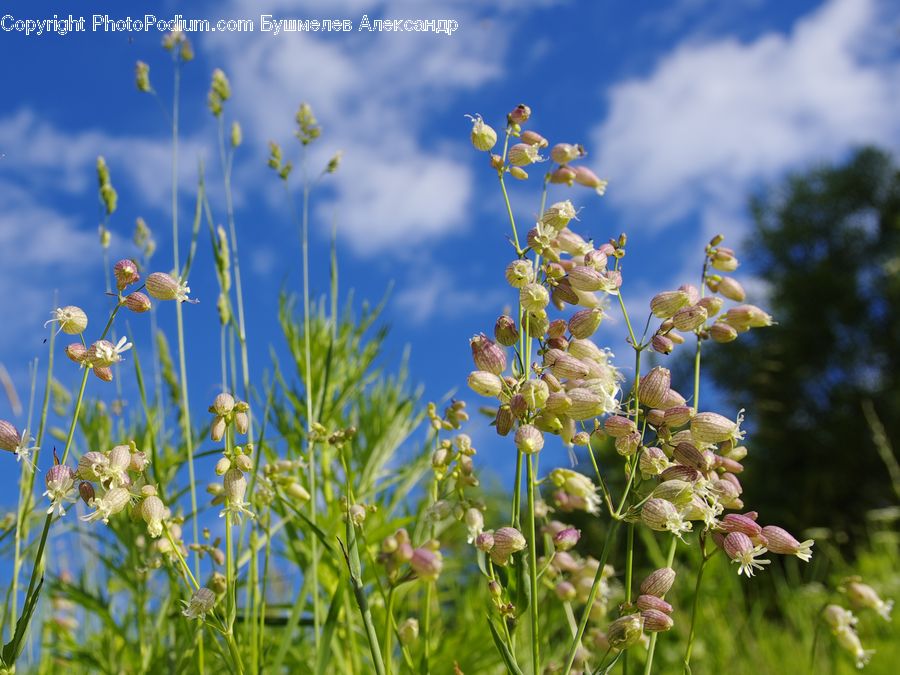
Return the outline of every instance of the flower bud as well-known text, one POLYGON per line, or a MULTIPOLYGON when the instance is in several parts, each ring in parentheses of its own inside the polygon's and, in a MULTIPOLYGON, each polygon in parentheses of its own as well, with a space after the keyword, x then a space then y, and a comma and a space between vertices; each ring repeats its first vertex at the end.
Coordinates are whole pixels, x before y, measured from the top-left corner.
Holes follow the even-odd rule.
POLYGON ((492 397, 498 397, 502 390, 502 380, 498 375, 485 371, 473 371, 468 378, 468 384, 471 389, 481 396, 492 397))
POLYGON ((247 482, 242 471, 236 468, 231 468, 225 473, 223 481, 224 493, 227 500, 231 503, 243 503, 244 496, 247 488, 247 482))
POLYGON ((644 624, 644 631, 649 632, 662 632, 670 630, 674 624, 672 618, 667 614, 656 609, 648 609, 640 611, 644 624))
POLYGON ((606 433, 614 438, 619 438, 627 435, 637 430, 635 423, 631 420, 625 417, 619 416, 610 416, 605 420, 604 427, 606 433))
POLYGON ((212 441, 217 442, 221 441, 224 437, 226 430, 226 421, 224 417, 216 416, 212 424, 210 430, 210 437, 212 441))
POLYGON ((705 308, 707 312, 708 317, 712 317, 719 313, 724 305, 724 301, 720 298, 715 296, 707 296, 699 300, 697 304, 705 308))
POLYGON ((501 405, 498 409, 495 419, 495 425, 498 435, 505 436, 511 431, 515 418, 509 405, 501 405))
POLYGON ((301 483, 294 481, 289 484, 285 490, 285 493, 291 498, 298 501, 303 502, 309 501, 312 498, 306 488, 301 483))
POLYGON ((21 442, 21 438, 19 433, 15 427, 9 422, 5 420, 0 420, 0 449, 13 453, 17 452, 21 442))
POLYGON ((234 463, 235 467, 246 473, 251 471, 253 466, 253 461, 248 455, 243 453, 238 453, 234 458, 234 463))
POLYGON ((663 354, 670 354, 674 348, 674 343, 670 338, 665 335, 655 334, 651 340, 651 345, 654 351, 663 354))
POLYGON ((655 367, 641 379, 638 391, 640 403, 652 408, 658 408, 663 406, 667 398, 671 383, 671 374, 668 369, 661 367, 655 367))
POLYGON ((417 619, 413 618, 407 618, 397 626, 397 631, 400 643, 405 646, 409 646, 417 641, 419 634, 419 624, 417 619))
POLYGON ((506 369, 506 355, 503 349, 489 339, 483 333, 475 336, 470 340, 470 346, 475 364, 478 369, 499 375, 506 369))
POLYGON ((722 277, 717 286, 716 291, 721 295, 728 299, 738 302, 744 302, 746 295, 744 289, 738 281, 730 277, 722 277))
POLYGON ((519 451, 528 454, 533 454, 543 449, 544 441, 543 433, 533 425, 526 424, 520 426, 516 432, 515 437, 515 444, 519 451))
POLYGON ((607 639, 611 648, 618 650, 624 650, 636 644, 640 639, 643 633, 643 620, 639 612, 620 617, 608 625, 607 632, 607 639))
POLYGON ((721 528, 726 532, 740 532, 753 539, 757 538, 762 532, 761 526, 756 523, 756 521, 742 514, 729 513, 724 516, 720 523, 721 528))
POLYGON ((583 378, 589 374, 590 370, 582 361, 558 349, 550 349, 544 355, 544 363, 545 367, 549 367, 551 371, 556 377, 561 378, 578 379, 583 378))
POLYGON ((246 411, 237 411, 234 415, 235 428, 238 434, 245 435, 247 434, 249 427, 249 413, 246 411))
POLYGON ((733 327, 728 324, 721 321, 718 321, 709 327, 709 336, 716 342, 722 344, 730 342, 734 340, 738 337, 738 331, 733 327))
POLYGON ((590 337, 597 329, 601 323, 603 315, 602 309, 598 308, 588 308, 577 311, 573 314, 569 321, 568 326, 572 336, 578 339, 585 339, 590 337))
POLYGON ((507 156, 508 162, 514 167, 526 166, 541 160, 539 153, 539 149, 535 146, 524 143, 518 143, 509 148, 507 156))
POLYGON ((493 533, 494 539, 494 544, 490 551, 491 558, 494 563, 502 566, 507 564, 511 555, 526 548, 526 541, 523 535, 517 529, 510 527, 501 527, 493 533))
POLYGON ((421 547, 414 550, 410 562, 410 566, 419 578, 428 581, 435 581, 439 576, 442 569, 443 563, 441 555, 439 551, 435 551, 425 547, 421 547))
POLYGON ((133 292, 124 298, 123 304, 126 308, 135 313, 142 313, 150 310, 152 306, 150 299, 148 296, 141 292, 133 292))
POLYGON ((684 291, 680 290, 663 292, 658 294, 651 299, 650 304, 651 312, 655 316, 662 319, 673 317, 675 313, 689 303, 689 295, 684 291))
POLYGON ((592 267, 586 266, 576 266, 568 272, 567 277, 572 287, 577 290, 590 292, 605 289, 607 285, 607 281, 603 274, 592 267))
POLYGON ((181 302, 187 301, 190 288, 176 280, 169 274, 160 272, 156 272, 149 275, 146 280, 145 286, 150 296, 159 300, 175 300, 181 302))
POLYGON ((501 315, 497 320, 495 324, 494 334, 497 342, 504 346, 511 346, 516 344, 519 339, 519 332, 517 328, 515 320, 511 317, 507 315, 501 315))
POLYGON ((555 586, 554 590, 557 596, 561 601, 570 602, 577 597, 577 591, 574 585, 568 581, 561 581, 555 586))
POLYGON ((574 528, 566 528, 554 535, 553 540, 556 550, 565 551, 572 549, 578 542, 581 536, 581 531, 574 528))
POLYGON ((506 116, 510 125, 522 125, 531 117, 531 111, 530 107, 524 104, 519 104, 506 116))
POLYGON ((707 310, 702 306, 698 304, 691 305, 693 306, 684 307, 676 312, 672 318, 675 328, 684 332, 690 332, 695 330, 704 324, 708 317, 707 310))
POLYGON ((148 525, 148 532, 151 537, 158 538, 163 532, 162 521, 167 515, 167 510, 161 499, 157 496, 147 496, 141 503, 141 516, 148 525))
POLYGON ((79 494, 85 504, 90 506, 95 497, 95 491, 92 483, 83 480, 79 485, 79 494))
POLYGON ((88 350, 82 343, 71 343, 65 348, 65 352, 68 358, 74 362, 81 363, 86 357, 88 350))
POLYGON ((535 131, 529 130, 521 133, 520 140, 525 143, 536 146, 539 148, 546 148, 549 144, 546 138, 545 138, 535 131))
POLYGON ((703 473, 708 472, 711 468, 711 461, 707 458, 705 454, 692 444, 687 442, 680 442, 675 447, 673 453, 674 459, 680 464, 691 467, 703 473))
POLYGON ((555 203, 545 210, 540 219, 540 223, 557 233, 565 228, 572 219, 576 218, 577 213, 571 201, 567 200, 555 203))
POLYGON ((483 532, 476 536, 474 541, 475 547, 482 552, 488 552, 494 547, 494 540, 493 533, 489 531, 483 532))
POLYGON ((141 278, 137 266, 133 260, 127 259, 122 259, 115 264, 113 270, 117 288, 120 291, 137 282, 141 278))
POLYGON ((720 248, 712 257, 712 265, 716 270, 730 272, 736 270, 739 265, 739 261, 731 254, 720 248))
POLYGON ((851 579, 846 585, 844 590, 850 602, 854 607, 872 609, 888 622, 892 619, 890 615, 894 604, 892 600, 882 600, 874 588, 855 579, 851 579))
POLYGON ((673 610, 672 606, 660 597, 649 594, 642 594, 637 599, 635 603, 636 607, 642 611, 653 610, 667 614, 670 614, 673 610))
POLYGON ((690 426, 691 435, 698 443, 718 443, 731 439, 738 431, 738 424, 719 414, 710 412, 703 412, 694 416, 690 426))
POLYGON ((490 151, 495 145, 497 141, 497 133, 493 128, 485 123, 480 115, 470 116, 473 124, 470 136, 473 147, 480 151, 490 151))
POLYGON ((644 477, 650 477, 660 475, 669 465, 668 459, 663 451, 657 447, 649 447, 644 449, 639 460, 639 468, 644 477))
POLYGON ((235 401, 231 394, 224 392, 217 395, 214 401, 210 411, 219 416, 226 416, 234 410, 235 401))
POLYGON ((667 567, 656 570, 646 577, 640 586, 640 594, 654 596, 658 598, 663 598, 671 588, 674 583, 676 576, 676 572, 671 567, 667 567))
POLYGON ((538 312, 543 310, 549 303, 549 293, 545 287, 538 283, 528 283, 520 289, 520 303, 523 308, 530 312, 538 312))

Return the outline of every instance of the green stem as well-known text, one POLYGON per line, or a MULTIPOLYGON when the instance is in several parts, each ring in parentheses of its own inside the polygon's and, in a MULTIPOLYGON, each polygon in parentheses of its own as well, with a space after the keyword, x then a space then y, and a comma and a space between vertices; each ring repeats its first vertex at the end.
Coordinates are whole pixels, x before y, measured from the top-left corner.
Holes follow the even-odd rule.
POLYGON ((691 621, 687 646, 684 658, 684 669, 686 673, 691 673, 690 664, 695 636, 695 631, 698 617, 699 601, 701 586, 705 567, 709 558, 706 554, 705 547, 705 542, 701 542, 701 549, 702 556, 696 579, 692 604, 691 621))
MULTIPOLYGON (((629 523, 627 528, 626 547, 625 578, 624 582, 625 588, 625 605, 629 606, 631 602, 631 594, 633 578, 634 530, 635 532, 635 523, 629 523)), ((628 671, 628 652, 627 650, 622 654, 623 675, 627 675, 628 671)))
POLYGON ((521 503, 522 459, 523 461, 523 453, 517 450, 517 455, 515 475, 515 481, 511 511, 511 527, 518 527, 520 519, 521 503))
POLYGON ((529 514, 528 518, 529 530, 529 571, 531 594, 530 606, 532 659, 533 673, 539 675, 540 671, 539 641, 539 610, 537 594, 537 543, 535 523, 535 481, 533 457, 530 453, 527 458, 527 493, 529 514))
MULTIPOLYGON (((655 648, 659 633, 655 632, 650 636, 650 643, 648 649, 648 656, 645 664, 644 675, 650 675, 654 658, 655 648)), ((671 541, 667 559, 667 567, 672 567, 675 553, 679 539, 673 535, 671 541)))
MULTIPOLYGON (((517 255, 521 255, 522 251, 520 245, 510 200, 508 194, 504 179, 505 173, 503 168, 498 169, 498 176, 508 215, 510 221, 517 255)), ((510 130, 507 128, 504 144, 502 159, 504 165, 505 165, 510 135, 510 130)))
POLYGON ((387 675, 390 675, 392 666, 392 653, 393 617, 395 593, 395 586, 391 583, 388 593, 386 607, 383 653, 383 659, 387 675))

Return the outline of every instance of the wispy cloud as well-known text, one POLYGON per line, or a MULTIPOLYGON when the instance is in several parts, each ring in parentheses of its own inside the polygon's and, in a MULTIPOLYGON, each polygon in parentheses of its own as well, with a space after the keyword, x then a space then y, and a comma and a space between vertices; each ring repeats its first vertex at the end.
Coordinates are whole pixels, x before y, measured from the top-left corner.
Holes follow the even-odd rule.
POLYGON ((494 289, 476 288, 455 280, 454 276, 447 269, 435 266, 428 269, 426 274, 419 275, 419 281, 406 287, 395 296, 393 303, 395 310, 408 321, 414 324, 421 324, 437 316, 443 321, 450 321, 467 312, 473 312, 489 315, 493 312, 499 312, 509 299, 509 293, 500 288, 494 289))

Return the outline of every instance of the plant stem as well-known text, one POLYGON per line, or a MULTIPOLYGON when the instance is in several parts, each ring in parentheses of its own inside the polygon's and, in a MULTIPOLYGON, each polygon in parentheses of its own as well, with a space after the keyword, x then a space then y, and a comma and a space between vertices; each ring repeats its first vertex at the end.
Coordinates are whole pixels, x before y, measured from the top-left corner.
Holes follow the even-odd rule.
POLYGON ((705 541, 701 539, 701 550, 702 556, 696 579, 693 599, 692 603, 691 620, 687 647, 685 652, 684 661, 684 669, 686 673, 691 673, 690 663, 695 636, 695 632, 698 615, 700 591, 705 567, 709 558, 706 553, 705 546, 705 541))
POLYGON ((387 675, 390 675, 392 666, 392 653, 393 616, 395 593, 395 586, 391 583, 388 593, 386 607, 383 653, 383 659, 387 675))
MULTIPOLYGON (((659 633, 655 632, 651 635, 647 658, 644 671, 644 675, 650 675, 652 668, 656 644, 659 633)), ((677 537, 673 535, 671 541, 667 559, 667 567, 672 567, 675 553, 678 541, 677 537)))
POLYGON ((529 514, 528 518, 529 530, 529 571, 531 594, 530 606, 532 659, 533 673, 539 675, 540 671, 539 640, 539 611, 537 593, 537 544, 534 513, 535 509, 535 481, 533 457, 530 453, 527 457, 527 493, 529 514))

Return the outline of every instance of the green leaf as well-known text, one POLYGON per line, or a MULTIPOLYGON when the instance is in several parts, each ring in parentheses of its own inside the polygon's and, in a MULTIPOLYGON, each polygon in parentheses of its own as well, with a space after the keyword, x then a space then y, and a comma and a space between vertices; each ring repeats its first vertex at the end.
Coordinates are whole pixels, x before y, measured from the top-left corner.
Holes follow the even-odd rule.
POLYGON ((489 616, 486 619, 493 639, 498 651, 503 659, 509 672, 513 673, 516 675, 522 675, 522 671, 517 664, 514 656, 505 643, 489 616))
POLYGON ((335 590, 322 632, 319 651, 317 655, 316 669, 315 671, 317 675, 325 675, 330 664, 330 646, 336 627, 343 598, 343 593, 344 587, 343 583, 338 583, 335 590))

